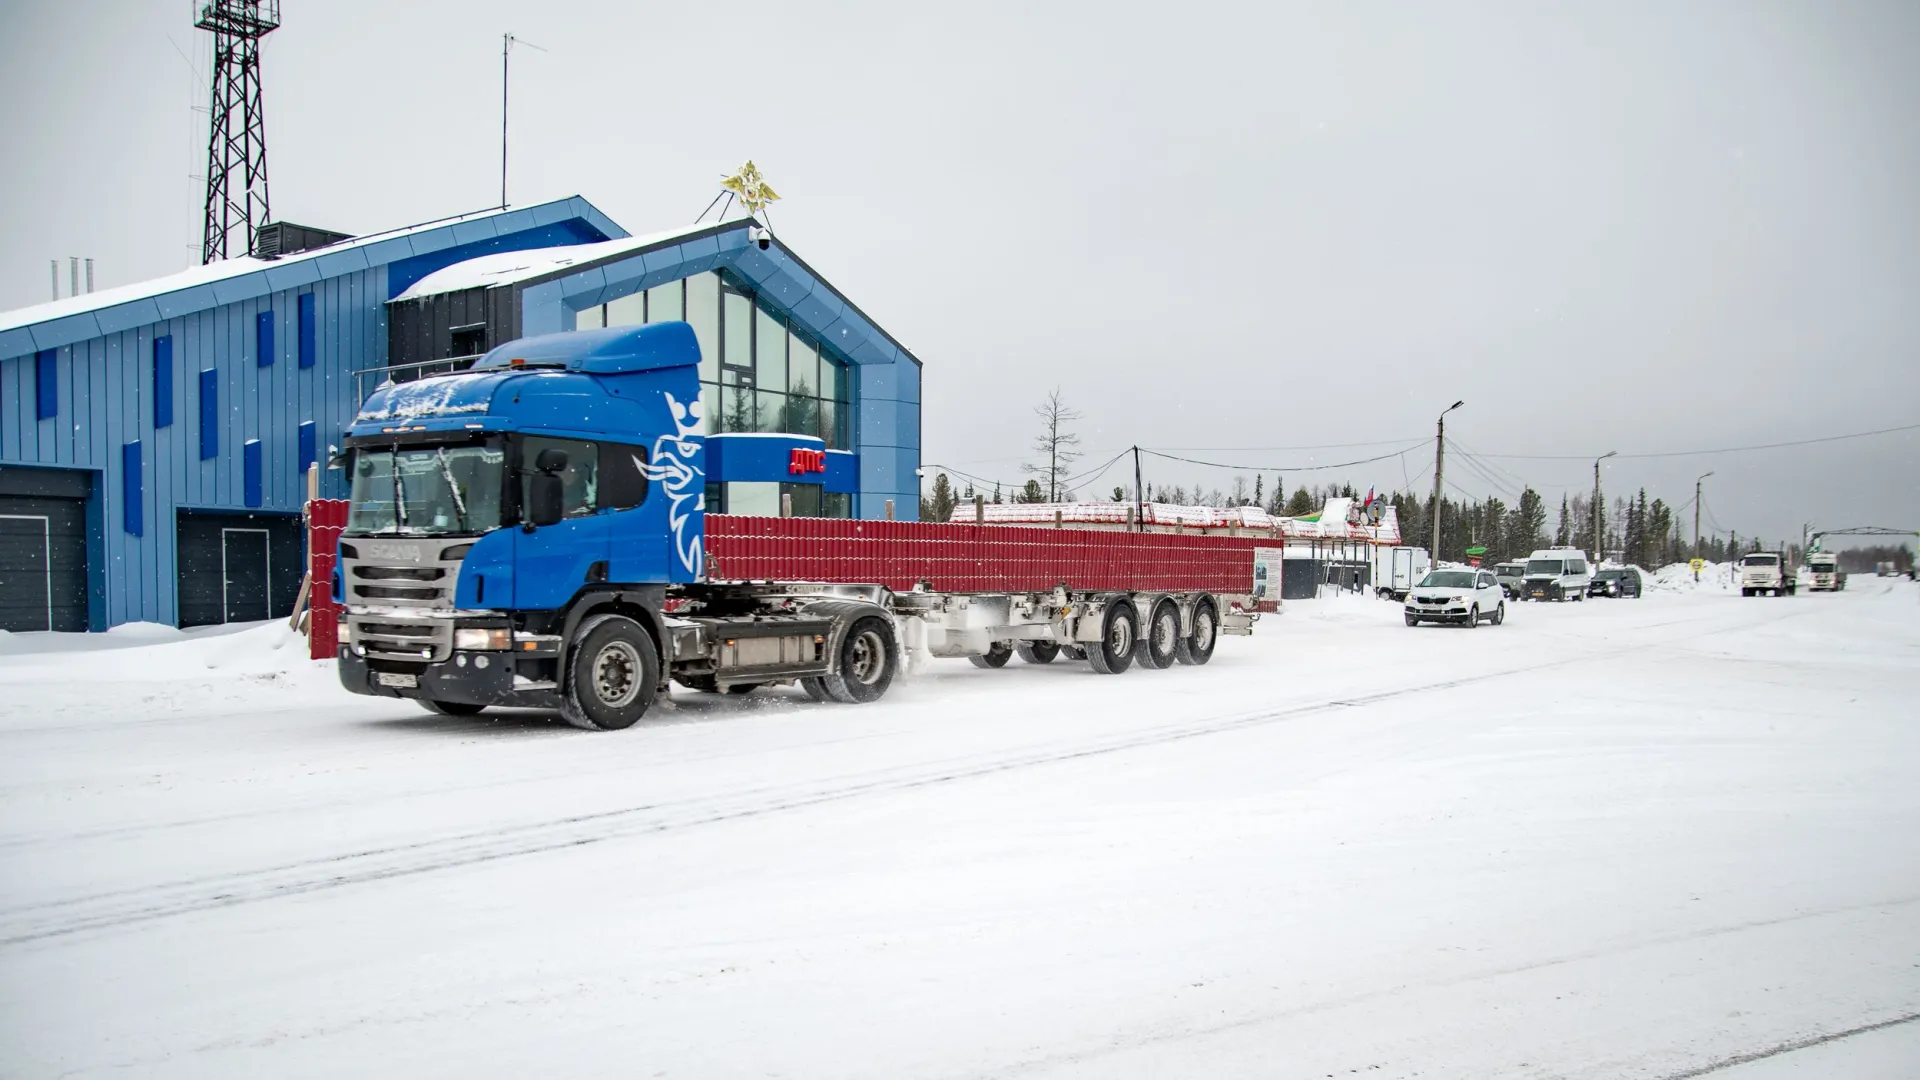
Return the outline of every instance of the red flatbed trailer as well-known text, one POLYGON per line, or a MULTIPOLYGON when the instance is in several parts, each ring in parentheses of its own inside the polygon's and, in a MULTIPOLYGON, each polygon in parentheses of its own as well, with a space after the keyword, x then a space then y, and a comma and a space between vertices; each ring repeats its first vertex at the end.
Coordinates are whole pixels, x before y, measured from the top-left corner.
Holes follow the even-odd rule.
POLYGON ((893 611, 906 651, 969 658, 982 667, 1002 667, 1016 653, 1030 662, 1046 663, 1063 654, 1110 674, 1125 670, 1137 659, 1147 669, 1208 662, 1218 634, 1248 634, 1259 610, 1274 610, 1269 597, 1279 596, 1279 553, 1257 538, 995 525, 707 515, 705 525, 708 584, 758 590, 774 584, 803 596, 811 584, 844 587, 893 611), (1255 562, 1257 549, 1271 556, 1255 562))

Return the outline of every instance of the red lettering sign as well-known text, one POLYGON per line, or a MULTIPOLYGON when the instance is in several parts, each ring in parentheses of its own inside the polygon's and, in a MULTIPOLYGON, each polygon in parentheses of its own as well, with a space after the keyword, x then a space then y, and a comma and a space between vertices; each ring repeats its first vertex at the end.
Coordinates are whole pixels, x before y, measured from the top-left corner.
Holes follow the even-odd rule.
POLYGON ((825 451, 796 448, 790 452, 789 470, 790 474, 825 473, 825 451))

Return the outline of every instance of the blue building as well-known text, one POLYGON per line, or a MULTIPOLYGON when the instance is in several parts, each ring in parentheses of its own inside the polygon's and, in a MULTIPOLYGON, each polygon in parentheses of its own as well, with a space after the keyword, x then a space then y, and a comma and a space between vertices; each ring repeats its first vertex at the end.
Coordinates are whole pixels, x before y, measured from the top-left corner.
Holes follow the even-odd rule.
POLYGON ((190 626, 273 617, 290 612, 305 565, 299 516, 308 465, 321 463, 322 495, 344 497, 344 481, 323 464, 361 402, 379 383, 460 368, 492 347, 523 336, 577 328, 686 319, 702 343, 703 404, 710 437, 708 506, 715 511, 872 517, 918 513, 920 362, 775 238, 748 218, 635 238, 579 197, 353 238, 293 226, 267 227, 257 256, 228 260, 152 281, 0 314, 0 630, 96 630, 135 620, 190 626))

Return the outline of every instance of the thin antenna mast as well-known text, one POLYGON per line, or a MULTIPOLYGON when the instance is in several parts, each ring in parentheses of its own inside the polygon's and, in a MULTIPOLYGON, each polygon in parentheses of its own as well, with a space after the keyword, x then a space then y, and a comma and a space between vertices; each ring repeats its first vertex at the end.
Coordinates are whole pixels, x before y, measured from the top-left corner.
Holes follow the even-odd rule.
POLYGON ((501 184, 500 207, 505 210, 509 205, 507 183, 508 169, 509 93, 509 57, 511 46, 516 43, 544 52, 548 50, 508 33, 503 33, 502 66, 501 165, 501 184))

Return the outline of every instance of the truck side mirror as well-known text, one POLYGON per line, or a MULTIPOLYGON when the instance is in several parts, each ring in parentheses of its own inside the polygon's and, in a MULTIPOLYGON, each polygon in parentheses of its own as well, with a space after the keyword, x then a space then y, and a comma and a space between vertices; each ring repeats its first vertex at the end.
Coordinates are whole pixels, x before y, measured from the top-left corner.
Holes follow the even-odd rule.
POLYGON ((535 461, 536 472, 529 477, 527 518, 530 524, 537 526, 553 525, 564 519, 564 485, 560 475, 568 466, 568 457, 565 451, 550 447, 540 452, 535 461))

